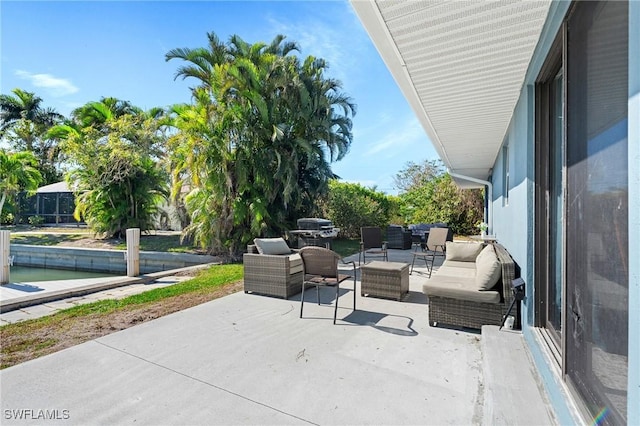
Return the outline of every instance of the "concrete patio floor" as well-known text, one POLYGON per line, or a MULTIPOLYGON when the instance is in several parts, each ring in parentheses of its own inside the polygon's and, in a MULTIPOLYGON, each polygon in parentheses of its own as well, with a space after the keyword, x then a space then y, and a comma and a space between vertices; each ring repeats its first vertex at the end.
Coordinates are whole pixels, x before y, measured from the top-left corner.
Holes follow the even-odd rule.
MULTIPOLYGON (((334 289, 321 289, 321 305, 305 303, 304 318, 299 319, 299 295, 289 300, 238 293, 0 371, 2 424, 40 424, 44 423, 75 424, 406 424, 418 425, 461 424, 556 424, 555 418, 531 366, 520 333, 486 326, 481 333, 429 326, 426 299, 421 290, 425 269, 411 275, 409 296, 403 302, 357 296, 357 310, 352 312, 353 292, 347 283, 339 299, 338 324, 332 325, 334 289), (518 377, 513 377, 513 363, 520 368, 518 377)), ((389 260, 410 260, 410 252, 393 251, 389 260)), ((305 301, 315 302, 315 289, 307 292, 305 301)))

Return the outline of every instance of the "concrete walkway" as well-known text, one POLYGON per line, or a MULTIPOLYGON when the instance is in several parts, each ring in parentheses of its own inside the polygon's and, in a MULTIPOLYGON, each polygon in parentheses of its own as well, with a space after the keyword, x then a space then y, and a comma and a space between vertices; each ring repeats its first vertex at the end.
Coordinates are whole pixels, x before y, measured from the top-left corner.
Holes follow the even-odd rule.
MULTIPOLYGON (((333 289, 321 289, 322 305, 305 303, 305 318, 299 319, 299 295, 289 300, 238 293, 151 321, 0 372, 2 424, 40 424, 44 423, 69 424, 337 424, 520 424, 543 425, 556 423, 525 350, 520 333, 484 328, 482 334, 429 326, 426 299, 420 289, 426 277, 423 269, 411 276, 409 297, 402 302, 357 296, 357 311, 351 311, 354 294, 347 283, 340 296, 337 325, 332 324, 333 289), (517 389, 512 389, 506 379, 513 374, 501 366, 521 365, 517 389)), ((307 292, 306 301, 314 302, 315 290, 307 292)))
MULTIPOLYGON (((64 296, 57 293, 59 298, 49 301, 48 297, 38 300, 30 300, 27 305, 0 314, 0 326, 7 324, 38 318, 78 305, 89 303, 105 299, 119 299, 136 294, 142 293, 153 289, 168 286, 193 277, 172 275, 165 277, 161 277, 149 282, 123 277, 118 281, 118 285, 114 287, 109 286, 104 290, 97 290, 107 284, 113 282, 113 278, 102 278, 78 280, 50 281, 38 288, 48 288, 51 292, 56 286, 59 291, 64 291, 64 296), (78 292, 79 284, 72 281, 81 281, 81 287, 88 290, 88 292, 78 292)), ((25 284, 28 285, 37 285, 38 283, 25 284)))
POLYGON ((47 313, 47 307, 51 307, 53 311, 81 303, 87 303, 102 299, 119 297, 138 293, 179 282, 184 279, 181 275, 185 272, 211 267, 211 263, 141 275, 137 277, 126 277, 128 276, 32 282, 18 283, 11 283, 0 286, 0 320, 1 324, 36 318, 47 313))

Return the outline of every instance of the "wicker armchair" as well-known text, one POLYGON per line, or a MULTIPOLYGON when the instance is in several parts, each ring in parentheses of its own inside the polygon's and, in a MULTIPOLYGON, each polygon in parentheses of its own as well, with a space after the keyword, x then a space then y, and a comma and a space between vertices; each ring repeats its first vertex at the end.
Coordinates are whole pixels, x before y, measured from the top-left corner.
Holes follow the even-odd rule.
POLYGON ((290 255, 277 255, 259 254, 254 245, 248 245, 248 253, 243 254, 244 272, 244 289, 245 293, 253 293, 270 296, 278 297, 286 299, 301 292, 302 288, 303 274, 302 260, 299 254, 292 251, 290 255))

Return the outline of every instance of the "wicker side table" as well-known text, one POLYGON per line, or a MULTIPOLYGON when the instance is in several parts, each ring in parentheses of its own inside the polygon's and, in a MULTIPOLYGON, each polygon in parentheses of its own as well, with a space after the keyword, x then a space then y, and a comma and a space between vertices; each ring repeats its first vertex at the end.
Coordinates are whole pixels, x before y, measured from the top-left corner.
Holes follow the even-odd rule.
POLYGON ((409 291, 409 264, 405 263, 393 262, 374 261, 361 266, 361 296, 367 295, 376 297, 389 298, 399 300, 409 291))

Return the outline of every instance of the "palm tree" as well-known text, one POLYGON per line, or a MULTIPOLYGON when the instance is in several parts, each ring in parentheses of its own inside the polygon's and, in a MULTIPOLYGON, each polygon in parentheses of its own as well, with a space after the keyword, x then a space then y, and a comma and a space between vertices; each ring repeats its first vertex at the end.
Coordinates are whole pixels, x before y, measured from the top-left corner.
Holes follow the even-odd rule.
POLYGON ((296 144, 300 159, 297 165, 298 173, 297 187, 299 208, 305 213, 312 213, 317 204, 317 199, 328 191, 328 181, 337 177, 331 170, 330 164, 343 158, 348 151, 352 140, 352 122, 350 116, 355 115, 356 107, 351 99, 340 92, 341 84, 337 80, 325 78, 323 74, 327 66, 325 61, 310 56, 306 58, 293 82, 294 87, 287 92, 288 108, 296 113, 289 137, 296 144))
POLYGON ((37 160, 33 154, 29 152, 8 153, 4 150, 0 150, 0 217, 6 200, 14 197, 19 191, 24 190, 30 192, 34 192, 38 187, 42 180, 42 176, 36 168, 37 160))
POLYGON ((282 234, 299 214, 313 209, 317 194, 326 192, 328 180, 334 176, 329 162, 342 158, 351 142, 351 115, 356 110, 349 98, 339 93, 339 82, 324 79, 322 72, 327 67, 323 61, 312 58, 301 64, 297 57, 289 54, 299 49, 296 43, 285 41, 285 36, 278 36, 269 44, 261 43, 249 44, 235 34, 225 45, 212 33, 208 33, 209 48, 171 50, 166 56, 166 60, 181 59, 189 63, 178 68, 176 78, 194 77, 201 83, 192 89, 194 104, 174 108, 175 126, 182 133, 174 138, 174 156, 194 192, 188 203, 192 214, 192 224, 186 231, 193 231, 196 240, 212 244, 211 250, 225 249, 234 255, 251 237, 258 235, 282 234), (211 235, 221 237, 219 241, 209 241, 211 235))
POLYGON ((38 168, 43 176, 45 183, 51 183, 59 180, 60 174, 57 168, 59 151, 54 140, 47 137, 47 131, 65 118, 53 109, 42 107, 42 99, 31 92, 24 91, 20 89, 13 89, 14 95, 0 95, 0 138, 5 139, 12 144, 15 151, 29 151, 34 153, 38 160, 38 168))
MULTIPOLYGON (((23 141, 25 150, 33 151, 33 145, 34 139, 40 136, 50 128, 61 121, 64 117, 52 108, 42 108, 42 99, 34 94, 17 88, 12 91, 16 96, 2 94, 0 97, 0 137, 6 137, 9 132, 19 127, 25 127, 25 122, 29 122, 34 127, 29 138, 23 141)), ((22 134, 25 136, 23 129, 22 134)))
POLYGON ((41 110, 40 104, 42 103, 42 99, 33 93, 24 91, 18 88, 12 91, 16 96, 2 94, 0 97, 0 137, 4 136, 18 121, 26 119, 35 122, 41 110))
POLYGON ((141 109, 133 105, 129 101, 125 101, 112 97, 104 97, 96 102, 90 102, 72 111, 72 119, 81 127, 90 127, 88 126, 100 127, 110 120, 127 114, 132 115, 136 115, 144 113, 141 109))
POLYGON ((165 56, 166 61, 174 59, 181 59, 190 64, 180 66, 176 71, 174 78, 181 77, 183 80, 189 77, 195 78, 200 81, 201 87, 210 88, 215 74, 215 66, 229 62, 232 58, 228 48, 224 43, 223 44, 214 32, 207 33, 208 44, 208 48, 178 48, 170 50, 165 56))

